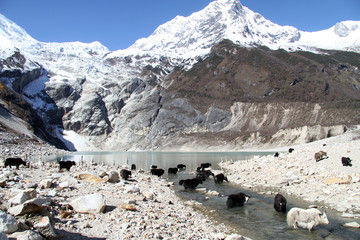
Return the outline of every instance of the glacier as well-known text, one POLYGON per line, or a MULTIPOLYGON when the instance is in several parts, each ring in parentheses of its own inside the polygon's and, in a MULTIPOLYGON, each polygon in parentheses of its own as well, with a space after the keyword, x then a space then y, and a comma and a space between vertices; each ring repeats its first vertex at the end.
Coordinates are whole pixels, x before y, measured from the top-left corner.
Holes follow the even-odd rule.
POLYGON ((241 47, 254 48, 265 46, 273 50, 282 49, 289 52, 298 51, 308 51, 321 54, 325 50, 336 50, 360 52, 360 21, 346 21, 338 23, 330 29, 316 32, 305 32, 290 26, 281 26, 266 19, 260 14, 252 11, 241 4, 239 0, 218 0, 212 2, 205 8, 186 17, 178 16, 158 27, 149 37, 138 40, 128 48, 111 52, 99 42, 85 43, 78 42, 52 43, 40 42, 30 36, 24 29, 0 14, 0 72, 5 73, 18 70, 23 73, 36 72, 33 79, 7 79, 4 73, 0 78, 9 88, 16 88, 33 106, 46 122, 47 130, 54 135, 69 140, 79 150, 92 148, 109 149, 147 149, 170 134, 205 132, 211 130, 226 128, 227 120, 222 122, 219 116, 229 114, 213 107, 203 114, 195 108, 185 99, 173 99, 164 92, 175 80, 168 81, 171 73, 178 69, 190 70, 195 64, 207 58, 216 44, 228 40, 241 47), (170 117, 173 122, 166 122, 170 117))

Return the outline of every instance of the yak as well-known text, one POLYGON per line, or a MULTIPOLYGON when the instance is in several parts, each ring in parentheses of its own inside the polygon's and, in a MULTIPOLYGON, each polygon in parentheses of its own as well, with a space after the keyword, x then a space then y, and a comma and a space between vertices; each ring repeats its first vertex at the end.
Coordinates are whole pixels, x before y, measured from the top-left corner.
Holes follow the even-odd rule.
POLYGON ((214 176, 214 180, 216 184, 219 184, 223 183, 224 180, 228 182, 229 182, 226 176, 222 173, 218 174, 214 176))
POLYGON ((60 161, 59 164, 59 169, 60 171, 65 168, 65 170, 66 168, 69 172, 71 167, 72 166, 76 165, 75 161, 60 161))
POLYGON ((232 194, 228 196, 226 204, 228 208, 231 208, 240 206, 244 206, 244 203, 247 203, 250 198, 250 196, 242 192, 236 194, 232 194))
POLYGON ((26 161, 25 161, 20 158, 7 158, 5 161, 5 169, 8 165, 11 169, 12 166, 16 166, 17 169, 19 169, 19 167, 21 164, 25 166, 26 166, 26 161))
POLYGON ((127 180, 128 180, 129 177, 131 177, 131 173, 132 175, 131 171, 130 171, 126 169, 123 169, 120 171, 120 175, 122 179, 127 180))
POLYGON ((181 180, 179 181, 179 185, 185 186, 183 187, 186 189, 196 189, 196 188, 198 185, 203 183, 202 181, 196 178, 194 178, 192 179, 181 180))
POLYGON ((286 212, 286 208, 287 202, 286 198, 282 195, 280 194, 276 194, 275 198, 274 199, 274 209, 278 212, 286 212))
POLYGON ((310 231, 316 226, 320 224, 329 224, 329 222, 326 213, 322 213, 322 212, 315 208, 305 209, 294 207, 295 208, 291 208, 287 215, 287 222, 288 226, 295 228, 293 229, 298 229, 298 227, 305 228, 306 228, 310 231))

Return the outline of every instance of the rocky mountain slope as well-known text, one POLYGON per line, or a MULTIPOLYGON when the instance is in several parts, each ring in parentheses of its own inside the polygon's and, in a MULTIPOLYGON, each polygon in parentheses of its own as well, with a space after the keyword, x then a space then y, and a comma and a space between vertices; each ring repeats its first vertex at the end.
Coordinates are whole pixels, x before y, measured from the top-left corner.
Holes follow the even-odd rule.
MULTIPOLYGON (((99 43, 41 43, 29 36, 24 29, 0 15, 0 79, 4 87, 21 96, 29 105, 30 115, 43 121, 42 131, 54 139, 53 144, 64 148, 82 150, 106 149, 119 150, 227 150, 309 141, 343 132, 345 128, 358 123, 360 118, 360 60, 359 49, 360 23, 352 21, 342 22, 327 30, 311 33, 301 31, 289 26, 279 26, 246 8, 237 0, 216 0, 204 9, 187 17, 178 17, 162 25, 148 38, 139 40, 127 49, 111 52, 99 43)), ((22 115, 12 111, 8 101, 4 101, 1 106, 16 117, 22 115)))

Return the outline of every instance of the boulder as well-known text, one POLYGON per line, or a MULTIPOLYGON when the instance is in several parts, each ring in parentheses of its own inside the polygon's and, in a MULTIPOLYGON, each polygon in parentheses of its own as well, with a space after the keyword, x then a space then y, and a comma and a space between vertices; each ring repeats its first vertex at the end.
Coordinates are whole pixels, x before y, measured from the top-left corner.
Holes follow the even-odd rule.
POLYGON ((6 233, 4 231, 0 231, 0 239, 3 240, 8 240, 6 233))
POLYGON ((0 231, 4 231, 5 233, 10 234, 16 231, 17 231, 18 227, 16 219, 12 216, 0 210, 0 231))
MULTIPOLYGON (((31 230, 26 230, 28 231, 18 232, 14 233, 9 236, 11 238, 9 239, 26 240, 43 240, 44 238, 38 232, 31 230)), ((1 240, 5 238, 1 238, 1 236, 0 235, 0 238, 1 240)))
POLYGON ((91 183, 100 183, 104 181, 99 177, 99 176, 94 173, 90 172, 83 172, 81 173, 77 173, 77 174, 76 178, 80 180, 84 180, 91 183))
POLYGON ((10 203, 16 205, 22 204, 23 203, 28 200, 32 199, 36 197, 37 193, 35 189, 27 189, 22 192, 18 194, 14 197, 10 199, 9 200, 10 203))
POLYGON ((22 204, 18 205, 14 207, 9 208, 8 211, 11 215, 18 216, 28 213, 43 213, 51 203, 51 199, 49 198, 35 198, 27 201, 22 204))
POLYGON ((41 181, 39 185, 39 186, 41 189, 45 189, 50 188, 52 183, 52 179, 45 179, 41 181))
POLYGON ((36 223, 34 226, 39 232, 39 233, 47 239, 53 239, 57 238, 57 235, 54 228, 51 223, 50 218, 46 216, 41 219, 40 222, 36 223))
POLYGON ((111 171, 109 174, 109 179, 108 181, 112 183, 114 183, 118 182, 120 177, 118 172, 116 171, 111 171))
POLYGON ((351 222, 343 224, 344 227, 355 228, 360 228, 360 224, 356 222, 351 222))
POLYGON ((232 235, 228 235, 225 239, 226 240, 244 240, 247 239, 242 236, 243 235, 235 234, 230 234, 232 235))
POLYGON ((102 213, 105 207, 105 201, 102 195, 98 193, 95 194, 93 194, 80 197, 72 201, 70 204, 76 212, 83 213, 102 213))

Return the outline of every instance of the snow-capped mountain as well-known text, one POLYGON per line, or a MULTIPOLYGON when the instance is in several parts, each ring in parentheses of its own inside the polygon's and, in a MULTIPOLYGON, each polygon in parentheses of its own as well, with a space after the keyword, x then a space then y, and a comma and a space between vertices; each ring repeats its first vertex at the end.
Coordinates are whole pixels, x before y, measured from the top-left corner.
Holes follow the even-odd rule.
MULTIPOLYGON (((283 49, 290 52, 300 50, 318 53, 324 49, 360 52, 360 22, 350 21, 342 22, 329 29, 317 32, 304 32, 290 26, 281 26, 273 23, 242 5, 239 0, 218 0, 209 4, 206 8, 187 17, 178 16, 172 20, 158 27, 151 36, 137 41, 127 49, 111 52, 99 42, 87 43, 74 42, 64 43, 48 43, 40 42, 28 35, 25 30, 0 14, 0 79, 2 83, 23 95, 45 122, 48 132, 68 143, 69 148, 83 149, 84 143, 76 143, 77 139, 87 139, 89 147, 94 144, 103 149, 153 149, 156 143, 185 142, 187 134, 205 134, 224 131, 240 131, 245 126, 251 125, 254 132, 266 128, 254 122, 239 126, 239 115, 244 107, 237 101, 265 101, 268 97, 277 100, 291 96, 291 100, 302 101, 307 98, 312 101, 319 101, 323 94, 322 90, 306 91, 307 81, 315 75, 320 82, 317 86, 320 90, 325 85, 327 100, 348 98, 357 100, 359 85, 357 78, 359 74, 356 67, 342 64, 340 69, 352 72, 346 76, 347 84, 343 92, 338 92, 341 88, 336 78, 338 71, 337 66, 328 66, 321 62, 322 74, 314 73, 312 67, 304 68, 303 57, 289 63, 282 59, 278 59, 273 50, 283 49), (262 61, 251 64, 252 58, 247 55, 249 51, 262 61), (297 98, 295 88, 306 93, 297 98), (258 46, 265 46, 272 50, 258 50, 258 46), (326 66, 332 74, 324 75, 326 66), (176 140, 179 135, 185 135, 181 141, 176 140), (223 99, 222 94, 228 95, 228 101, 223 99), (301 66, 291 65, 295 62, 301 62, 301 66), (274 78, 284 82, 276 82, 274 78)), ((294 127, 287 119, 281 119, 281 124, 273 125, 271 129, 294 127)), ((302 109, 296 106, 276 106, 286 112, 302 109)), ((314 122, 310 119, 301 123, 322 123, 323 119, 316 116, 318 122, 314 122)), ((316 60, 308 59, 312 65, 316 60)), ((295 55, 287 56, 293 60, 295 55)), ((276 123, 275 117, 271 122, 276 123)))
POLYGON ((360 22, 350 21, 339 23, 330 29, 318 32, 304 32, 290 26, 281 26, 271 22, 258 13, 255 13, 246 7, 242 6, 239 0, 218 0, 209 4, 206 8, 187 17, 178 16, 174 19, 158 27, 151 36, 136 41, 132 46, 125 50, 119 50, 108 55, 108 57, 119 55, 126 55, 149 54, 164 55, 172 57, 191 58, 209 53, 212 46, 224 39, 228 39, 242 46, 248 46, 262 45, 274 49, 282 48, 286 50, 309 50, 314 47, 317 48, 343 50, 359 50, 360 22))

